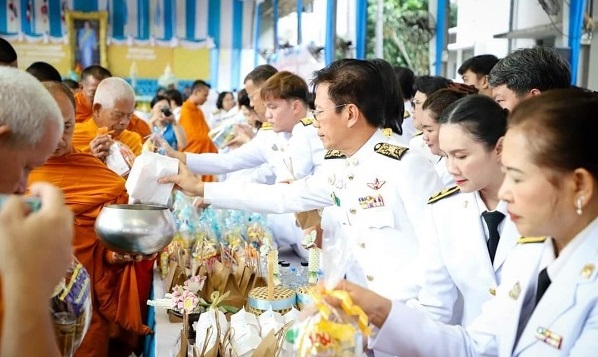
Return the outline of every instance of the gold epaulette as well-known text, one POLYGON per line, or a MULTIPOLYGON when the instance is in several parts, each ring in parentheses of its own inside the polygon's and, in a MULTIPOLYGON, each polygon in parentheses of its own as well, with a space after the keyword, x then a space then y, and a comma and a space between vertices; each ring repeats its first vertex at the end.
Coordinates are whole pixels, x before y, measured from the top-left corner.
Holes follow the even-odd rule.
POLYGON ((400 160, 401 158, 408 149, 408 148, 386 143, 379 143, 375 145, 374 150, 377 153, 387 157, 392 158, 396 160, 400 160))
POLYGON ((521 244, 538 243, 542 243, 548 238, 546 237, 521 237, 517 242, 517 244, 521 244))
POLYGON ((421 136, 423 133, 423 131, 419 131, 417 132, 412 136, 414 137, 421 136))
POLYGON ((324 159, 342 159, 346 158, 346 154, 345 156, 340 150, 328 150, 325 155, 324 159))
POLYGON ((272 130, 273 128, 271 123, 267 122, 263 122, 261 127, 259 128, 262 130, 272 130))
POLYGON ((404 114, 403 119, 409 118, 411 116, 408 110, 404 110, 404 114))
POLYGON ((445 189, 437 193, 430 197, 427 203, 430 204, 434 203, 446 197, 448 197, 460 191, 460 188, 457 186, 453 186, 453 187, 445 189))
POLYGON ((313 119, 311 118, 304 118, 299 121, 305 126, 308 126, 313 124, 313 119))

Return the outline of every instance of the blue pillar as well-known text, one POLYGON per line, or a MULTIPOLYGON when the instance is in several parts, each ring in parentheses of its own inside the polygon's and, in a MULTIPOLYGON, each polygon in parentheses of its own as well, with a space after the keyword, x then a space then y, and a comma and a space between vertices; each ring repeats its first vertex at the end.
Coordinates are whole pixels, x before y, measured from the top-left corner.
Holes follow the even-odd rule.
POLYGON ((231 73, 231 89, 239 89, 240 84, 243 41, 243 21, 244 3, 240 0, 233 0, 233 37, 232 46, 233 48, 231 66, 232 64, 231 73))
POLYGON ((221 0, 212 0, 208 2, 208 36, 214 40, 215 47, 210 50, 210 83, 213 89, 218 90, 219 57, 219 49, 221 45, 220 41, 221 11, 221 0))
POLYGON ((165 21, 164 38, 166 40, 170 40, 173 36, 173 29, 176 24, 175 15, 176 17, 176 11, 174 8, 175 3, 171 0, 165 0, 164 5, 164 17, 165 21))
POLYGON ((273 26, 274 44, 273 49, 275 54, 278 50, 278 27, 279 11, 279 7, 278 0, 274 0, 272 1, 273 11, 273 26))
POLYGON ((585 0, 570 0, 569 25, 569 35, 568 39, 570 50, 571 80, 571 84, 575 85, 577 82, 578 69, 581 47, 582 25, 585 4, 585 0))
POLYGON ((8 20, 7 22, 8 16, 8 8, 7 1, 5 0, 0 0, 0 33, 4 34, 8 32, 8 20))
POLYGON ((254 14, 254 31, 253 38, 254 60, 254 67, 257 67, 259 62, 258 60, 259 52, 259 38, 261 30, 261 3, 256 3, 254 14))
POLYGON ((325 63, 327 66, 333 62, 335 57, 336 26, 336 0, 327 0, 326 24, 325 59, 325 63))
POLYGON ((61 2, 58 0, 48 0, 49 26, 49 30, 50 36, 59 37, 63 35, 62 31, 61 8, 61 2))
POLYGON ((98 2, 96 1, 82 0, 74 0, 73 5, 74 10, 77 11, 89 12, 98 11, 98 2))
POLYGON ((437 0, 437 10, 436 41, 435 68, 435 75, 439 76, 442 75, 442 55, 444 50, 445 34, 446 20, 447 0, 437 0))
POLYGON ((367 0, 356 0, 356 35, 355 42, 356 50, 356 59, 365 59, 366 49, 366 39, 367 17, 367 0))
POLYGON ((303 5, 303 1, 301 0, 296 0, 297 16, 297 45, 301 46, 302 42, 302 21, 303 5))
POLYGON ((195 40, 195 30, 196 8, 196 4, 195 0, 187 0, 185 8, 186 14, 186 25, 185 38, 188 40, 195 40))
POLYGON ((138 34, 137 38, 142 39, 140 40, 145 40, 149 39, 150 19, 149 12, 150 14, 150 7, 149 0, 138 0, 137 2, 138 6, 137 23, 138 30, 138 34))

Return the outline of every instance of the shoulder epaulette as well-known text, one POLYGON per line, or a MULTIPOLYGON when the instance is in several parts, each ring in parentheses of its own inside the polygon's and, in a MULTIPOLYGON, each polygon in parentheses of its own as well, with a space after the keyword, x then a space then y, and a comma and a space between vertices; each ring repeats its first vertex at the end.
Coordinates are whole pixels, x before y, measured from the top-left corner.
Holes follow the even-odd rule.
POLYGON ((345 156, 340 150, 328 150, 325 155, 324 159, 342 159, 346 158, 346 154, 345 156))
POLYGON ((542 243, 548 238, 546 237, 521 237, 517 242, 517 244, 521 244, 538 243, 542 243))
POLYGON ((404 110, 404 114, 403 119, 409 118, 410 116, 410 114, 408 110, 404 110))
POLYGON ((448 197, 460 191, 460 188, 457 186, 453 186, 453 187, 445 189, 437 193, 430 197, 427 203, 430 204, 434 203, 446 197, 448 197))
POLYGON ((305 126, 308 126, 313 124, 313 119, 309 118, 304 118, 299 121, 305 126))
POLYGON ((375 145, 374 150, 377 153, 387 157, 392 158, 396 160, 400 160, 401 158, 408 149, 408 148, 386 143, 379 143, 375 145))
POLYGON ((423 131, 419 131, 417 132, 412 136, 414 137, 421 136, 423 133, 423 131))
POLYGON ((263 122, 261 127, 259 128, 262 130, 272 130, 272 124, 271 124, 267 122, 263 122))

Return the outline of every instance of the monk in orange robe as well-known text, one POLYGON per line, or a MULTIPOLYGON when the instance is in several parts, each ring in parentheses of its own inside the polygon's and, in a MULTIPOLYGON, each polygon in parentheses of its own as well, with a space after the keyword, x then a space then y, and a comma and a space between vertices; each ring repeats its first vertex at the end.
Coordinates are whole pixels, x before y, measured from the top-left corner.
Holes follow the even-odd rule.
POLYGON ((75 148, 81 151, 90 153, 104 161, 108 155, 110 146, 117 140, 128 146, 135 155, 141 154, 142 140, 139 134, 127 130, 132 115, 135 107, 135 98, 134 91, 128 83, 121 78, 111 77, 102 81, 98 86, 95 94, 92 119, 76 124, 72 143, 75 148), (98 128, 107 128, 108 134, 98 134, 98 128))
MULTIPOLYGON (((210 129, 201 110, 198 106, 204 104, 207 99, 210 87, 207 83, 201 80, 197 80, 192 84, 191 93, 186 101, 184 102, 181 110, 179 123, 185 131, 187 139, 187 146, 180 151, 196 153, 217 153, 218 151, 216 147, 208 135, 210 129)), ((215 177, 208 175, 204 175, 201 179, 205 182, 215 181, 215 177)))
POLYGON ((65 122, 65 129, 62 139, 52 157, 42 166, 32 171, 29 177, 29 184, 40 181, 47 181, 61 188, 64 194, 66 203, 75 215, 74 223, 75 235, 73 242, 75 256, 84 265, 91 277, 93 310, 92 322, 83 343, 77 351, 76 356, 115 356, 123 353, 128 356, 136 347, 137 341, 136 336, 151 333, 148 327, 143 325, 135 262, 142 257, 128 257, 117 254, 104 247, 96 236, 94 228, 95 220, 103 207, 110 204, 127 203, 128 199, 124 179, 113 172, 94 156, 71 147, 74 124, 74 99, 66 87, 58 83, 45 83, 61 109, 65 122), (111 329, 118 328, 121 334, 128 337, 129 346, 126 351, 109 351, 111 329))
POLYGON ((93 113, 92 108, 95 94, 98 86, 101 81, 112 76, 111 72, 105 68, 97 65, 93 65, 86 68, 82 71, 80 85, 81 91, 75 95, 76 109, 76 122, 78 123, 86 121, 91 118, 93 113))

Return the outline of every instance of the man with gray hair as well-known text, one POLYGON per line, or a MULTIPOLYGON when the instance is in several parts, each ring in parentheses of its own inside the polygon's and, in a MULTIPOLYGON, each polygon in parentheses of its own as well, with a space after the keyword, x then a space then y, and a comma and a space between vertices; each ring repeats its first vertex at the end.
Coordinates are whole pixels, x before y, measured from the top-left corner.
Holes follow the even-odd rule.
MULTIPOLYGON (((1 325, 0 356, 60 356, 56 342, 48 308, 48 302, 57 283, 63 278, 72 256, 73 215, 65 205, 61 191, 48 183, 31 185, 30 194, 41 199, 41 208, 34 213, 21 196, 8 197, 0 210, 0 274, 4 291, 0 292, 0 317, 1 325)), ((63 132, 63 120, 58 106, 46 89, 30 74, 8 67, 0 67, 0 174, 0 194, 20 194, 25 193, 29 171, 44 163, 56 148, 63 132)))
POLYGON ((128 146, 135 155, 141 154, 142 139, 139 134, 126 130, 129 124, 135 108, 135 96, 133 88, 123 79, 116 77, 105 78, 100 82, 95 93, 93 105, 93 115, 91 119, 75 125, 75 131, 73 137, 73 146, 78 150, 91 153, 98 158, 103 161, 107 158, 111 145, 117 140, 128 146))
POLYGON ((547 47, 538 46, 531 48, 520 48, 499 61, 491 70, 489 76, 489 83, 492 88, 492 96, 502 107, 511 111, 519 102, 529 97, 551 89, 567 88, 571 87, 571 72, 569 64, 561 57, 555 49, 547 47))

